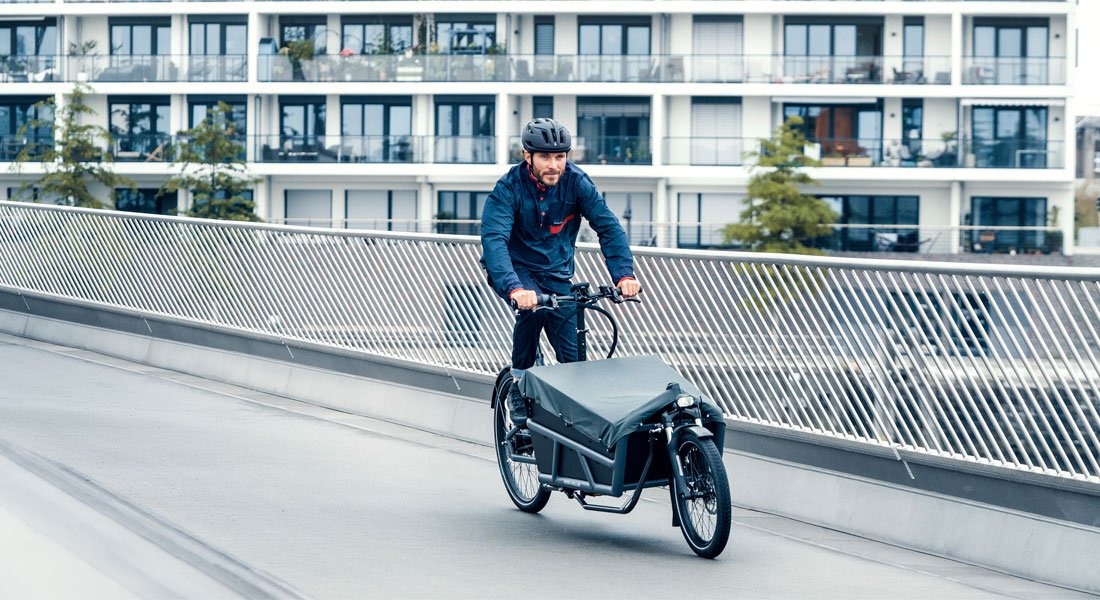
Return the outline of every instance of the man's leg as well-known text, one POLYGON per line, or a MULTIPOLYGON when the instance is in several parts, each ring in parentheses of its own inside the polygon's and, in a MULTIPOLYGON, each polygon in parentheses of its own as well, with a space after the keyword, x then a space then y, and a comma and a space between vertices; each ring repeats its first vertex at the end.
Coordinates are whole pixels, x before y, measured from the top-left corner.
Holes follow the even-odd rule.
POLYGON ((577 339, 577 309, 571 305, 567 305, 549 312, 545 319, 545 328, 552 346, 555 350, 557 361, 561 363, 575 362, 579 359, 577 339))
MULTIPOLYGON (((520 381, 525 371, 535 364, 540 335, 545 323, 547 310, 521 311, 517 312, 513 335, 512 368, 513 381, 508 395, 510 416, 514 424, 521 426, 526 425, 527 413, 527 407, 525 399, 520 391, 520 381)), ((534 291, 538 294, 543 293, 539 286, 530 281, 524 281, 525 287, 534 291)))

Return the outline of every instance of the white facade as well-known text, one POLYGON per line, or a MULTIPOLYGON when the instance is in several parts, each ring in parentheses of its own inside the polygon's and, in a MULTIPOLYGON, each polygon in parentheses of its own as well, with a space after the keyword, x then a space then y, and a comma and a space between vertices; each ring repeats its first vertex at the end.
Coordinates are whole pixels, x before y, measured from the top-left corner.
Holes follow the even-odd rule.
MULTIPOLYGON (((536 111, 536 98, 552 97, 552 112, 577 138, 574 160, 591 175, 616 210, 629 208, 634 242, 689 246, 717 244, 720 225, 737 220, 751 172, 745 156, 793 111, 812 116, 804 127, 824 165, 810 170, 851 233, 833 249, 944 252, 1049 250, 1042 227, 1060 227, 1066 253, 1072 253, 1074 81, 1075 3, 1059 1, 947 1, 657 0, 621 1, 257 1, 227 2, 0 2, 0 45, 29 24, 53 25, 56 39, 51 48, 0 48, 0 56, 34 54, 39 58, 0 67, 0 113, 39 98, 64 94, 80 79, 91 83, 98 124, 124 126, 114 168, 152 190, 174 170, 164 157, 174 133, 192 126, 192 105, 227 98, 243 106, 250 173, 263 178, 253 191, 261 218, 319 225, 430 230, 432 218, 477 220, 479 202, 513 161, 519 129, 536 111), (266 37, 279 47, 296 35, 309 36, 325 53, 296 63, 260 50, 266 37), (162 103, 159 126, 142 124, 140 110, 162 103), (69 47, 96 41, 94 56, 69 56, 69 47), (368 48, 378 31, 385 31, 386 44, 368 48), (113 107, 130 115, 108 119, 113 107)), ((0 114, 0 161, 8 161, 25 139, 16 134, 18 119, 0 114)), ((0 199, 36 172, 34 165, 16 173, 0 162, 0 199)))

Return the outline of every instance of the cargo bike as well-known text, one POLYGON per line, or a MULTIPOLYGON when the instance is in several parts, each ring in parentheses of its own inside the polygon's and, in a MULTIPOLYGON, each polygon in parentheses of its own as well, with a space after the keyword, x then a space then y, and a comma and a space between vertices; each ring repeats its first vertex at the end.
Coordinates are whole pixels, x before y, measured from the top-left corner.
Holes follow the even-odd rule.
POLYGON ((714 558, 724 550, 730 532, 732 511, 728 479, 720 456, 726 430, 722 412, 686 379, 656 356, 612 358, 618 342, 618 325, 610 312, 596 305, 598 301, 625 302, 617 288, 604 286, 591 293, 589 284, 579 282, 568 295, 540 295, 539 307, 576 309, 579 362, 555 365, 537 365, 528 370, 519 384, 529 406, 526 426, 517 428, 510 419, 507 398, 514 381, 507 367, 498 375, 492 397, 495 445, 501 476, 511 500, 523 512, 536 513, 546 506, 552 491, 562 492, 587 510, 626 514, 635 509, 644 488, 668 487, 672 502, 672 524, 679 527, 692 550, 701 557, 714 558), (611 324, 612 340, 607 358, 587 362, 586 313, 589 309, 605 316, 611 324), (630 495, 620 506, 592 502, 592 497, 619 497, 630 495))

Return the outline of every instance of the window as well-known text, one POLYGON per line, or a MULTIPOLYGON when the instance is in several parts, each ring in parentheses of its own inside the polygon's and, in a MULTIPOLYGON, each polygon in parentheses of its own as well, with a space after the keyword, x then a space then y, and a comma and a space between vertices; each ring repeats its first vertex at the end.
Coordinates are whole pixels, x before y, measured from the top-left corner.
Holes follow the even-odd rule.
POLYGON ((638 163, 647 164, 651 163, 650 140, 650 98, 618 98, 578 97, 577 102, 578 125, 574 159, 578 161, 606 163, 638 163))
POLYGON ((652 79, 651 64, 649 59, 651 30, 649 17, 628 18, 624 17, 611 19, 594 17, 581 17, 579 23, 579 45, 580 77, 586 81, 647 81, 652 79))
POLYGON ((111 130, 116 146, 114 155, 117 160, 164 160, 165 151, 170 141, 169 120, 170 105, 168 96, 150 96, 148 97, 109 97, 109 109, 111 130))
POLYGON ((678 209, 677 246, 684 248, 704 248, 737 246, 736 242, 729 244, 725 243, 723 230, 726 225, 740 220, 740 213, 745 207, 745 199, 733 194, 723 193, 679 193, 678 198, 678 209))
POLYGON ((494 149, 495 111, 493 98, 472 96, 458 97, 436 96, 436 116, 435 131, 436 135, 435 158, 436 162, 487 163, 495 162, 494 149))
POLYGON ((535 55, 553 55, 555 46, 554 31, 554 17, 550 16, 536 16, 534 19, 535 35, 535 46, 534 51, 535 55))
POLYGON ((388 98, 384 97, 346 97, 342 99, 341 110, 342 158, 354 162, 409 162, 413 160, 411 129, 411 99, 407 97, 388 98))
POLYGON ((973 33, 974 63, 967 75, 967 83, 1026 84, 1042 84, 1048 82, 1048 47, 1049 31, 1047 19, 995 19, 975 19, 973 33))
POLYGON ((115 192, 115 209, 121 211, 151 214, 175 214, 178 207, 177 192, 166 192, 162 194, 160 188, 140 188, 133 190, 126 188, 117 188, 115 192))
POLYGON ((903 59, 902 72, 895 74, 895 82, 906 82, 911 83, 924 81, 924 18, 906 16, 904 20, 903 31, 903 59))
POLYGON ((1031 230, 981 230, 980 226, 1003 227, 1047 227, 1047 198, 973 197, 971 202, 971 224, 979 228, 971 231, 971 250, 978 252, 997 252, 1054 251, 1062 248, 1047 248, 1048 236, 1047 232, 1031 230))
POLYGON ((449 17, 440 15, 436 20, 435 31, 435 41, 442 53, 447 54, 483 54, 496 45, 496 15, 468 15, 449 17))
POLYGON ((48 56, 52 57, 57 54, 56 26, 53 18, 36 21, 26 21, 6 22, 0 21, 0 56, 48 56))
POLYGON ((55 23, 53 18, 38 21, 0 22, 0 81, 21 82, 32 82, 53 81, 59 77, 56 54, 58 54, 55 23))
POLYGON ((533 111, 532 118, 553 118, 553 96, 534 96, 532 100, 533 111))
POLYGON ((784 30, 784 74, 795 82, 812 83, 863 83, 881 81, 882 28, 882 18, 850 18, 842 22, 834 22, 817 18, 787 18, 784 30))
POLYGON ((192 81, 245 81, 247 77, 247 26, 245 18, 231 17, 193 17, 190 22, 190 61, 188 78, 192 81))
MULTIPOLYGON (((741 136, 741 126, 742 114, 740 100, 736 98, 716 97, 698 97, 692 99, 692 122, 690 144, 690 165, 741 165, 745 150, 741 136)), ((670 147, 670 153, 675 153, 682 145, 674 144, 670 147)), ((674 143, 678 138, 670 138, 674 143)))
POLYGON ((606 192, 604 196, 606 204, 620 220, 631 244, 638 245, 656 245, 655 235, 652 213, 652 194, 648 192, 606 192))
POLYGON ((9 96, 0 98, 0 161, 12 161, 28 145, 49 144, 53 142, 52 111, 48 106, 36 107, 35 104, 48 98, 9 96), (35 120, 44 121, 39 127, 30 128, 28 124, 35 120), (27 131, 21 131, 26 125, 27 131))
POLYGON ((281 115, 280 126, 281 138, 280 142, 284 149, 291 148, 306 148, 319 149, 326 130, 326 101, 324 97, 280 97, 281 115))
POLYGON ((281 46, 285 48, 290 42, 307 41, 313 41, 314 54, 326 54, 327 31, 326 16, 282 16, 280 20, 280 32, 281 46))
POLYGON ((417 210, 417 190, 347 190, 345 195, 346 203, 346 228, 401 231, 418 231, 417 210))
POLYGON ((152 55, 165 55, 170 54, 170 18, 110 18, 110 33, 111 41, 110 54, 117 55, 147 56, 152 55))
POLYGON ((389 16, 387 17, 344 17, 342 27, 343 48, 358 54, 394 54, 401 53, 412 46, 413 33, 412 16, 389 16))
POLYGON ((821 198, 839 215, 837 223, 856 227, 835 227, 831 236, 814 241, 814 246, 836 251, 872 252, 877 251, 904 252, 916 252, 920 251, 919 228, 919 198, 915 196, 826 196, 821 198))
POLYGON ((922 153, 923 125, 923 99, 915 99, 909 98, 902 100, 902 139, 899 159, 907 166, 911 166, 922 153))
POLYGON ((285 209, 285 224, 307 226, 332 227, 332 190, 288 190, 284 191, 285 209))
MULTIPOLYGON (((483 207, 489 192, 456 191, 439 191, 438 196, 438 211, 434 218, 438 221, 480 221, 483 207)), ((468 235, 477 235, 479 230, 479 223, 458 223, 436 222, 436 233, 468 235)))
POLYGON ((979 167, 1012 168, 1047 168, 1047 109, 1043 107, 975 107, 972 112, 975 165, 979 167))
POLYGON ((192 56, 207 55, 245 55, 247 44, 247 24, 245 18, 226 17, 222 18, 204 17, 192 17, 190 24, 190 52, 192 56))
POLYGON ((808 140, 819 143, 823 161, 829 165, 828 159, 848 160, 850 156, 869 157, 876 162, 881 158, 882 113, 880 104, 867 105, 861 104, 824 104, 820 105, 800 104, 784 104, 784 119, 794 116, 802 117, 803 121, 801 128, 808 140))
POLYGON ((202 123, 206 118, 208 113, 217 106, 219 102, 223 102, 229 106, 228 119, 234 135, 243 136, 247 133, 247 104, 245 96, 224 96, 220 97, 204 96, 188 96, 189 108, 189 127, 194 127, 202 123))
MULTIPOLYGON (((743 51, 743 23, 741 17, 714 16, 695 16, 693 20, 693 81, 716 82, 736 82, 744 80, 744 67, 741 58, 743 51)), ((673 78, 678 80, 682 78, 683 65, 676 65, 681 77, 676 77, 677 73, 669 73, 673 78)), ((669 69, 673 70, 674 64, 670 62, 669 69)))

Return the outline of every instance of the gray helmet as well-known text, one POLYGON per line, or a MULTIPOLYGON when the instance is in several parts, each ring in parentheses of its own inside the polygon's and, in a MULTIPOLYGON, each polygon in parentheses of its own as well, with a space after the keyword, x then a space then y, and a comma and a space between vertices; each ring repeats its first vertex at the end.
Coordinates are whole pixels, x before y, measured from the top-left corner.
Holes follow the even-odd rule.
POLYGON ((568 152, 571 148, 571 135, 565 127, 553 119, 549 118, 536 118, 526 124, 522 133, 522 140, 523 148, 529 152, 568 152))

